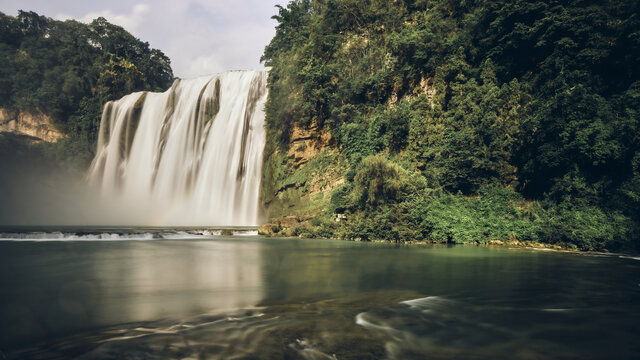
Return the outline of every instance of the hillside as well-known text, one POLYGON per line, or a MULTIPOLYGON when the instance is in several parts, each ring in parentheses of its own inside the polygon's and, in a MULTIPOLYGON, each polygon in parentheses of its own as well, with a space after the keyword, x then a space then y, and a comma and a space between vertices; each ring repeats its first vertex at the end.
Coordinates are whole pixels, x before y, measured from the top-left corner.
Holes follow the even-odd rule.
POLYGON ((421 240, 441 242, 533 241, 594 250, 637 249, 640 206, 640 159, 638 132, 640 117, 640 1, 468 1, 298 0, 279 8, 277 33, 265 50, 263 60, 272 68, 269 79, 270 97, 267 106, 267 143, 261 195, 270 221, 266 233, 368 240, 421 240))
POLYGON ((149 44, 136 38, 121 27, 109 23, 103 18, 99 18, 87 25, 73 20, 59 21, 31 12, 20 11, 17 18, 0 13, 0 76, 0 110, 3 115, 2 128, 52 141, 60 138, 60 134, 67 135, 46 153, 56 152, 61 160, 72 162, 85 170, 95 150, 102 107, 106 101, 117 99, 130 92, 142 90, 164 90, 171 85, 173 78, 170 61, 161 51, 150 48, 149 44))

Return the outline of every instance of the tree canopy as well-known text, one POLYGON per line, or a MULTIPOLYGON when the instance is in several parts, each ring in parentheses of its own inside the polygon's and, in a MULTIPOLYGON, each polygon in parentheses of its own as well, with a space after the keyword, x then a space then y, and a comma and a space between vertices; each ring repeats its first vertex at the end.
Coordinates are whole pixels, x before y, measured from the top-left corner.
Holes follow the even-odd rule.
MULTIPOLYGON (((526 198, 591 207, 624 214, 638 221, 640 212, 639 131, 640 119, 640 0, 623 1, 559 0, 546 1, 528 0, 466 1, 438 0, 298 0, 278 9, 276 35, 264 51, 263 60, 271 67, 267 113, 267 135, 280 145, 267 150, 267 163, 272 155, 284 151, 292 128, 318 126, 331 132, 335 147, 348 159, 351 170, 368 156, 381 154, 410 171, 419 171, 431 188, 474 197, 488 185, 509 188, 526 198)), ((348 177, 347 186, 355 186, 348 177)))
POLYGON ((104 103, 121 97, 131 92, 143 90, 164 91, 174 79, 169 58, 159 50, 150 48, 148 43, 140 41, 120 26, 111 24, 101 17, 87 25, 73 20, 59 21, 31 12, 19 11, 18 16, 14 17, 0 13, 0 69, 0 106, 17 111, 39 110, 51 116, 57 126, 69 135, 68 141, 80 144, 81 152, 91 154, 97 137, 101 110, 104 103))

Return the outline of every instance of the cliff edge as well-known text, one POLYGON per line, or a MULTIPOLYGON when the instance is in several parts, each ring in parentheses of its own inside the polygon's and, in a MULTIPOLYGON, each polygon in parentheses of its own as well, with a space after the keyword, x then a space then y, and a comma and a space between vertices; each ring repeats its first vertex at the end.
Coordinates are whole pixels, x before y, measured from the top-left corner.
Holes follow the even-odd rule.
POLYGON ((66 135, 54 126, 50 117, 38 110, 32 111, 19 111, 21 112, 10 111, 0 107, 0 132, 9 132, 34 137, 46 142, 56 142, 66 135))

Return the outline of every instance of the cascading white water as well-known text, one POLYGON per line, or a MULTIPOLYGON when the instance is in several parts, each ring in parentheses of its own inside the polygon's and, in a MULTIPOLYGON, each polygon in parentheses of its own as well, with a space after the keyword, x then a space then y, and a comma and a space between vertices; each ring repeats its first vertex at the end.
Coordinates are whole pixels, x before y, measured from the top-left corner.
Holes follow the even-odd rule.
POLYGON ((132 207, 145 214, 144 223, 156 225, 258 225, 258 193, 261 174, 262 154, 265 142, 264 121, 264 106, 267 95, 266 84, 267 70, 257 71, 236 71, 188 80, 176 80, 171 88, 164 93, 142 92, 134 93, 105 105, 101 121, 97 152, 88 173, 88 180, 99 187, 103 195, 110 198, 119 197, 132 207))

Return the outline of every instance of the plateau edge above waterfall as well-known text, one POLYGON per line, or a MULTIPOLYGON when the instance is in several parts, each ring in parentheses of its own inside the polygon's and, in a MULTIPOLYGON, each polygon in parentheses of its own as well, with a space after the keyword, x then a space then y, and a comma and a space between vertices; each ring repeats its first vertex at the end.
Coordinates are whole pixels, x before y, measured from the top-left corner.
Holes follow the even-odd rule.
POLYGON ((89 182, 98 187, 105 198, 117 198, 136 211, 145 214, 144 221, 151 225, 231 225, 238 226, 257 225, 259 218, 258 197, 265 135, 264 128, 264 106, 267 96, 266 81, 268 70, 235 71, 187 80, 177 79, 169 90, 163 93, 143 92, 132 93, 116 101, 105 103, 101 122, 97 151, 88 173, 89 182))

